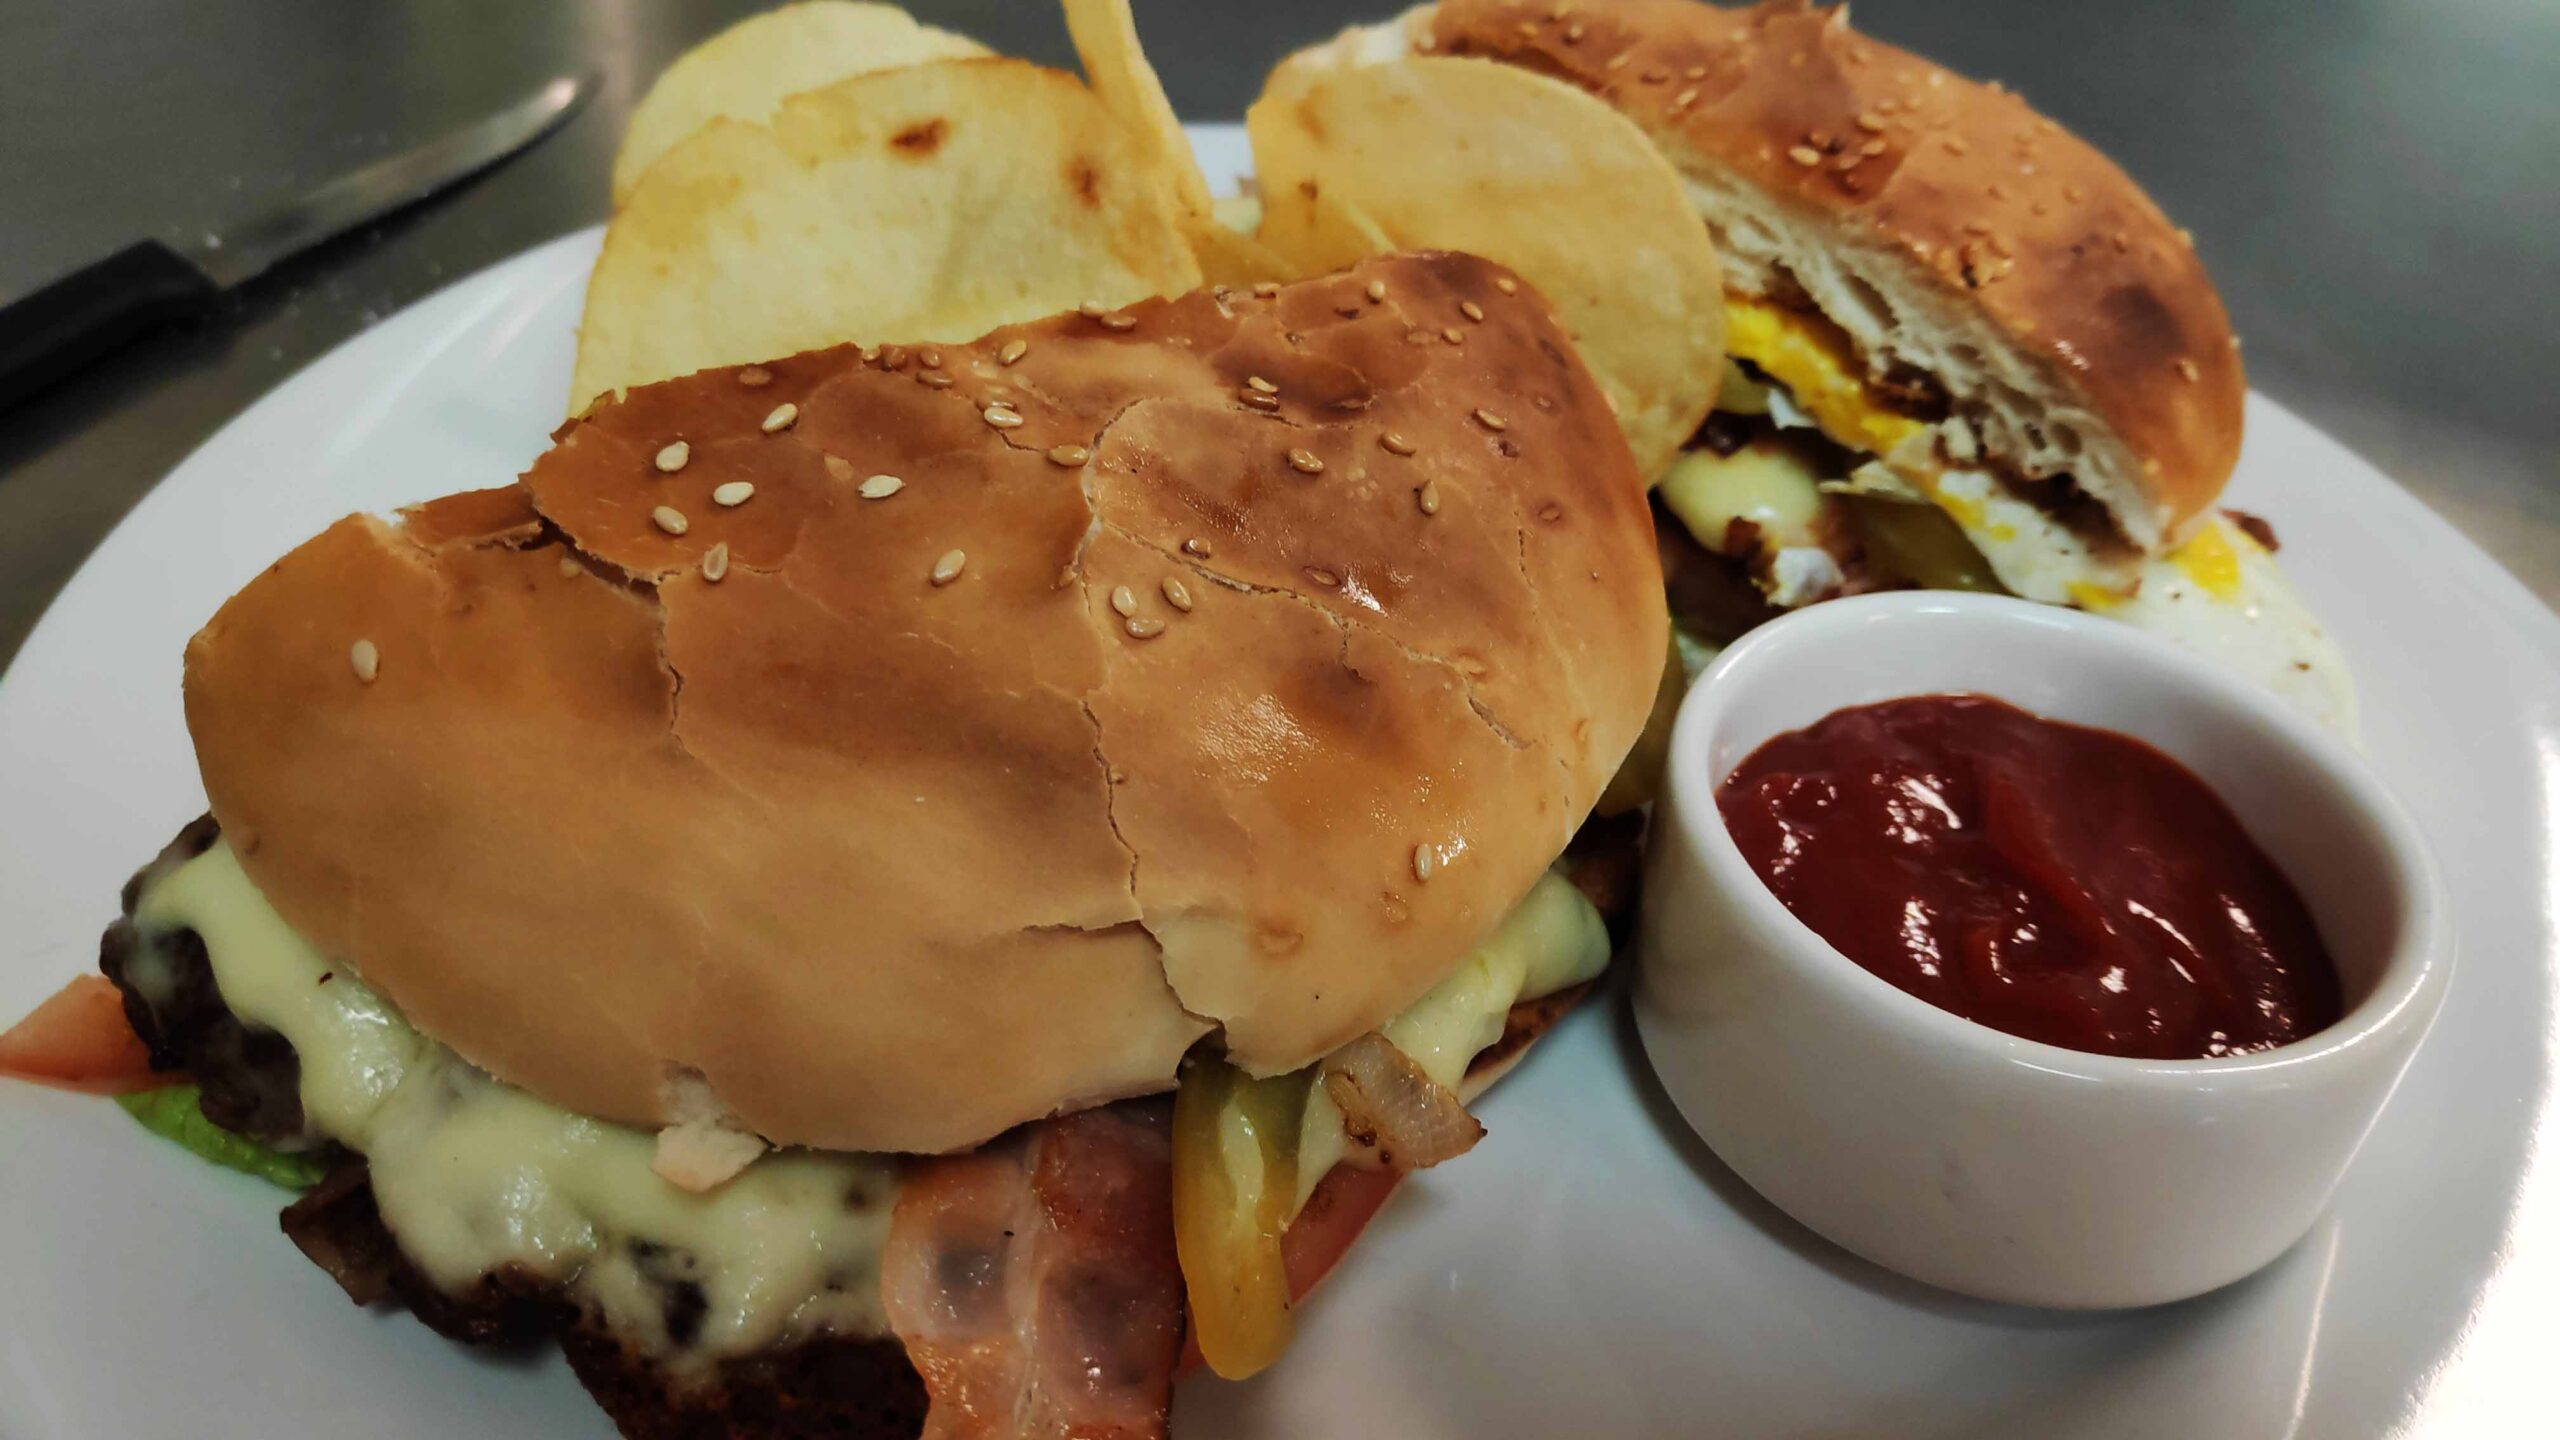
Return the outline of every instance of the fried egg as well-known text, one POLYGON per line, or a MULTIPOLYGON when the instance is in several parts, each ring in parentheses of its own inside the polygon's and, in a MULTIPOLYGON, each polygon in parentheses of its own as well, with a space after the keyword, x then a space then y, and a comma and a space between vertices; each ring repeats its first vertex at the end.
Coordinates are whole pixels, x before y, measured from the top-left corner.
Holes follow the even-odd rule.
MULTIPOLYGON (((2352 741, 2357 733, 2355 697, 2343 656, 2292 588, 2270 552, 2240 528, 2217 516, 2168 554, 2153 558, 2087 534, 2036 503, 2029 487, 2009 484, 1988 470, 1946 463, 1931 423, 1902 412, 1870 383, 1844 338, 1824 320, 1754 297, 1728 296, 1729 349, 1774 383, 1759 387, 1738 371, 1729 372, 1725 390, 1754 389, 1752 413, 1767 413, 1778 426, 1816 429, 1835 443, 1880 457, 1843 477, 1818 477, 1805 465, 1717 464, 1665 482, 1665 500, 1682 519, 1785 517, 1765 534, 1772 546, 1802 545, 1816 529, 1816 495, 1830 501, 1930 504, 1955 523, 2003 588, 2024 598, 2090 610, 2163 636, 2256 683, 2352 741)), ((1823 592, 1798 584, 1770 596, 1781 607, 1821 597, 1823 592)), ((1762 586, 1766 592, 1781 572, 1771 565, 1762 586)))

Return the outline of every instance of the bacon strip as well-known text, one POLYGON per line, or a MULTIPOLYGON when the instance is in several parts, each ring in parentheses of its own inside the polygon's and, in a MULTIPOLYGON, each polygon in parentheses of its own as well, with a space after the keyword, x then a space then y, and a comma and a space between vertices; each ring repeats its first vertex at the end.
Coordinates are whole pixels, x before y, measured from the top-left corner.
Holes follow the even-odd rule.
POLYGON ((1118 1105, 1034 1124, 974 1153, 919 1161, 903 1183, 884 1252, 883 1291, 891 1327, 904 1343, 932 1398, 923 1440, 1162 1440, 1183 1336, 1182 1286, 1172 1238, 1170 1143, 1160 1112, 1118 1105))

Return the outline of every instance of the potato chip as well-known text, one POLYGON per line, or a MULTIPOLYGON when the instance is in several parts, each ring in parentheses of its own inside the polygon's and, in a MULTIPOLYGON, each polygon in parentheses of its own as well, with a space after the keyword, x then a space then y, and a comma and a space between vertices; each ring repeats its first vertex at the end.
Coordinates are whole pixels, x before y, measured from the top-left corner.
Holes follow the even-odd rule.
POLYGON ((1251 223, 1239 226, 1219 218, 1206 177, 1152 66, 1143 53, 1127 0, 1062 0, 1066 19, 1090 87, 1109 110, 1148 139, 1161 173, 1184 212, 1186 233, 1207 282, 1240 287, 1295 277, 1300 269, 1253 238, 1251 223))
POLYGON ((1546 294, 1612 402, 1645 474, 1658 475, 1706 416, 1717 390, 1723 355, 1722 295, 1717 257, 1676 173, 1633 122, 1579 89, 1514 67, 1477 59, 1417 58, 1355 66, 1329 52, 1283 65, 1246 117, 1267 216, 1258 237, 1292 260, 1321 269, 1346 263, 1357 246, 1471 251, 1511 266, 1546 294))
POLYGON ((1356 203, 1315 177, 1303 177, 1266 196, 1255 238, 1291 263, 1291 278, 1343 269, 1369 256, 1393 252, 1398 246, 1381 225, 1356 203))
POLYGON ((1173 186, 1183 211, 1194 222, 1206 222, 1212 210, 1209 185, 1155 70, 1143 53, 1128 0, 1062 0, 1065 18, 1088 84, 1107 109, 1142 136, 1167 183, 1173 186))
POLYGON ((1139 141, 1072 77, 1014 59, 942 61, 857 77, 788 99, 769 126, 719 119, 652 165, 610 226, 587 294, 571 401, 577 410, 602 393, 718 365, 750 362, 845 342, 954 341, 1093 301, 1112 306, 1198 287, 1201 278, 1173 202, 1139 141))
POLYGON ((922 25, 894 5, 835 0, 806 0, 745 19, 685 53, 658 77, 632 114, 612 170, 612 199, 618 209, 653 160, 718 117, 761 123, 770 119, 787 96, 860 74, 934 60, 984 56, 993 53, 967 37, 922 25))
POLYGON ((1284 282, 1306 272, 1266 245, 1248 228, 1234 228, 1221 221, 1213 220, 1187 228, 1185 234, 1206 283, 1240 289, 1265 282, 1284 282))

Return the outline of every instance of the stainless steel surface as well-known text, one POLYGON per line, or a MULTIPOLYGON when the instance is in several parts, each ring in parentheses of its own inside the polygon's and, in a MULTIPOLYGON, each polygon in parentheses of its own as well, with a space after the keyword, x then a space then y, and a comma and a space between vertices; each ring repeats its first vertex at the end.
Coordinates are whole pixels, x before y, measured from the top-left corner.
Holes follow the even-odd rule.
POLYGON ((515 153, 566 118, 592 80, 561 75, 495 112, 412 147, 369 162, 300 193, 258 197, 258 209, 225 226, 180 238, 175 247, 218 285, 226 289, 256 277, 290 255, 429 196, 515 153))
MULTIPOLYGON (((2548 601, 2560 601, 2560 235, 2560 7, 2545 0, 2124 0, 2095 6, 2028 0, 1858 0, 1860 26, 1978 75, 2000 78, 2116 155, 2199 240, 2245 338, 2253 382, 2369 456, 2480 541, 2548 601)), ((87 551, 154 481, 233 414, 326 349, 452 279, 605 215, 608 165, 625 116, 649 78, 687 45, 758 6, 743 0, 115 0, 15 0, 0 7, 0 295, 13 294, 133 236, 197 237, 262 194, 285 192, 450 131, 557 74, 599 70, 600 92, 553 139, 513 164, 283 263, 196 323, 135 347, 0 420, 0 657, 8 656, 87 551)), ((1179 110, 1198 119, 1237 119, 1269 64, 1297 44, 1402 7, 1402 0, 1138 0, 1138 17, 1179 110)), ((1043 0, 917 0, 918 15, 1046 63, 1069 62, 1063 24, 1043 0)))

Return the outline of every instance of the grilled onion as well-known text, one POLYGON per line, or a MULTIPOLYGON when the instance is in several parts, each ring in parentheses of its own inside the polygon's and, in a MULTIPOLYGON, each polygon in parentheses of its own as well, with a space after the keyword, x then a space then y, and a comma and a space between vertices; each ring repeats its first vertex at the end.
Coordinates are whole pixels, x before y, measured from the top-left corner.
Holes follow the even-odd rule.
POLYGON ((1424 1169, 1466 1152, 1480 1140, 1485 1130, 1451 1089, 1434 1081, 1414 1060, 1380 1034, 1372 1032, 1334 1052, 1323 1064, 1322 1079, 1327 1094, 1341 1111, 1344 1128, 1358 1153, 1377 1166, 1403 1170, 1424 1169))

